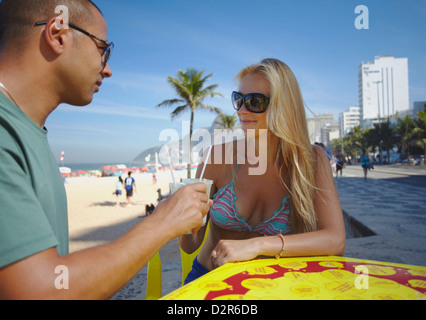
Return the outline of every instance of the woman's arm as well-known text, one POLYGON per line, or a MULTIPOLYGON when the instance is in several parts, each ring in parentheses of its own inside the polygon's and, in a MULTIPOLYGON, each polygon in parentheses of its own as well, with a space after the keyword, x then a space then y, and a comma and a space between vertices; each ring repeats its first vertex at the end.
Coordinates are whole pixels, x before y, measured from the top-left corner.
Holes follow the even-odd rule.
MULTIPOLYGON (((315 148, 316 162, 315 178, 318 189, 315 193, 314 200, 314 205, 317 216, 317 231, 299 234, 284 236, 285 242, 283 256, 306 256, 329 255, 343 255, 345 248, 345 231, 343 217, 329 162, 324 152, 320 148, 315 148)), ((274 256, 280 253, 283 246, 283 242, 279 236, 269 236, 265 237, 259 237, 243 240, 221 240, 212 252, 212 261, 214 266, 217 267, 228 262, 242 261, 249 260, 261 255, 268 256, 274 256)))

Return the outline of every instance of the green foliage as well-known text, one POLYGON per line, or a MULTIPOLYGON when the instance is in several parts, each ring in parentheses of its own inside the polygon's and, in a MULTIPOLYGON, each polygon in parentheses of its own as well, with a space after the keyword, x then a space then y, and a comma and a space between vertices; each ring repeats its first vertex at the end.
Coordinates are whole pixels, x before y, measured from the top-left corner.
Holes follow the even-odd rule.
POLYGON ((418 113, 415 118, 408 115, 403 118, 398 118, 396 124, 392 126, 388 120, 384 121, 379 124, 374 124, 373 128, 362 130, 359 126, 354 128, 351 133, 346 136, 342 139, 336 139, 332 141, 332 148, 334 152, 339 148, 343 149, 347 155, 358 155, 364 148, 370 152, 376 150, 377 147, 381 146, 382 150, 388 153, 396 145, 399 151, 408 155, 415 150, 422 150, 426 155, 426 112, 425 110, 418 113))
POLYGON ((227 129, 232 130, 236 127, 237 123, 237 116, 235 115, 228 115, 221 113, 219 114, 219 118, 215 123, 219 125, 224 129, 227 129))

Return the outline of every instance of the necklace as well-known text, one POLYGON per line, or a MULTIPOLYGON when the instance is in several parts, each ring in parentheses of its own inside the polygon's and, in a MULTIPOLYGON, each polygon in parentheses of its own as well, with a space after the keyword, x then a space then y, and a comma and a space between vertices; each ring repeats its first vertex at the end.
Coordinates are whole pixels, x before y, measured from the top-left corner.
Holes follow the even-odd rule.
POLYGON ((8 95, 14 104, 20 109, 19 105, 17 103, 6 87, 4 85, 1 81, 0 83, 0 86, 8 95))

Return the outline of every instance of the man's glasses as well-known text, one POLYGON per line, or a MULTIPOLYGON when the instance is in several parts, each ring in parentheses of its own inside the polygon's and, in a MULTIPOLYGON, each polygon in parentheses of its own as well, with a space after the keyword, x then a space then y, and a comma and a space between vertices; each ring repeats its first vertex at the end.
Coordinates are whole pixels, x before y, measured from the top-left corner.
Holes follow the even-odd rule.
POLYGON ((251 93, 244 95, 238 92, 234 91, 232 93, 232 102, 234 109, 238 111, 242 106, 244 104, 247 110, 254 113, 262 113, 266 111, 268 107, 270 99, 264 95, 259 93, 251 93))
MULTIPOLYGON (((68 26, 84 34, 97 40, 101 42, 106 46, 104 47, 97 47, 103 50, 102 55, 103 59, 102 64, 104 69, 106 66, 111 56, 112 51, 114 47, 114 46, 113 42, 109 42, 98 37, 71 23, 67 23, 68 26)), ((48 21, 43 21, 39 22, 36 22, 34 26, 39 26, 47 24, 48 21)))

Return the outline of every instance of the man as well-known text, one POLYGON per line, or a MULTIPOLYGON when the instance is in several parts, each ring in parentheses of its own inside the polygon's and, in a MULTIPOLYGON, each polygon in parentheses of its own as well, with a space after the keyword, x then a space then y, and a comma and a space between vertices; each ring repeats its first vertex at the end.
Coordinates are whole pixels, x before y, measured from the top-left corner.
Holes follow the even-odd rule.
POLYGON ((118 239, 108 244, 69 254, 68 249, 68 227, 66 195, 56 162, 49 148, 44 123, 49 114, 61 103, 83 106, 91 102, 94 93, 98 91, 104 79, 113 76, 108 61, 112 45, 107 39, 107 26, 101 12, 90 0, 3 0, 0 4, 0 222, 0 299, 105 299, 111 296, 127 283, 168 240, 201 227, 202 219, 212 202, 207 199, 204 183, 182 188, 174 195, 159 204, 155 212, 118 239), (56 12, 64 12, 65 7, 68 12, 69 21, 56 12))
POLYGON ((128 172, 128 176, 125 180, 125 185, 127 201, 127 205, 130 205, 132 196, 133 196, 133 191, 135 190, 136 192, 136 185, 135 180, 132 176, 131 178, 131 171, 128 172))
POLYGON ((341 149, 338 149, 336 155, 335 154, 336 160, 336 179, 338 176, 339 170, 340 172, 340 177, 342 177, 342 173, 345 162, 345 156, 342 152, 341 149))

